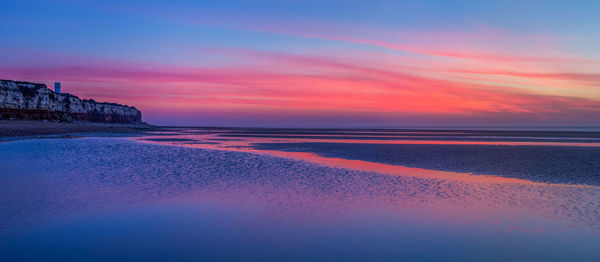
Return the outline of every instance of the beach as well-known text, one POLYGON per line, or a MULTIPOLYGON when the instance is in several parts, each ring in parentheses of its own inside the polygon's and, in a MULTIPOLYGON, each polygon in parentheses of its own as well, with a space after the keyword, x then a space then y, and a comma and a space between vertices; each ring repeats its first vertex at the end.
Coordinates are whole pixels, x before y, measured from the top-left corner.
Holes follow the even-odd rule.
POLYGON ((42 1, 1 0, 0 9, 0 262, 43 261, 177 261, 343 262, 431 261, 484 262, 555 261, 600 262, 600 36, 599 1, 392 1, 246 1, 168 1, 64 0, 42 1))
POLYGON ((301 152, 314 152, 324 156, 348 159, 356 159, 388 164, 465 173, 484 174, 525 179, 538 182, 574 184, 600 185, 600 147, 562 146, 546 146, 524 145, 517 146, 503 145, 463 145, 399 144, 392 145, 388 144, 319 143, 318 143, 266 143, 257 145, 257 149, 294 151, 301 152))
POLYGON ((589 177, 586 184, 573 181, 543 182, 508 176, 492 176, 400 166, 393 162, 367 158, 375 145, 366 144, 353 150, 340 145, 291 144, 275 139, 270 143, 246 144, 243 137, 233 138, 231 129, 166 129, 129 137, 120 137, 101 134, 78 138, 30 139, 0 142, 0 163, 5 171, 0 177, 0 256, 17 260, 82 260, 91 261, 140 259, 150 261, 173 260, 204 260, 319 261, 343 260, 358 261, 388 261, 401 257, 411 260, 495 261, 541 259, 548 261, 574 260, 595 262, 600 256, 597 247, 600 242, 600 190, 589 177), (333 147, 350 154, 332 153, 325 149, 333 147))
POLYGON ((120 134, 127 134, 140 133, 152 129, 152 125, 128 124, 89 123, 89 122, 74 123, 43 121, 13 120, 0 120, 0 138, 7 139, 20 139, 29 137, 53 135, 65 135, 79 133, 106 133, 115 135, 120 134))

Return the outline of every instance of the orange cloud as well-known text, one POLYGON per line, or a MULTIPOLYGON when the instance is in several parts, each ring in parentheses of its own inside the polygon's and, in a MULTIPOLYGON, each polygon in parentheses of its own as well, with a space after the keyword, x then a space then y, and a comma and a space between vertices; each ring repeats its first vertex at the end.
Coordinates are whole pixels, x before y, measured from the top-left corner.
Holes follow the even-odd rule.
MULTIPOLYGON (((526 90, 500 85, 483 85, 435 77, 428 77, 386 69, 372 65, 366 65, 342 59, 331 59, 321 56, 297 55, 282 53, 248 51, 253 59, 269 66, 264 69, 246 66, 224 68, 169 67, 161 65, 147 65, 143 67, 123 64, 113 66, 105 64, 84 66, 78 65, 47 68, 39 67, 0 67, 4 78, 27 79, 59 79, 65 83, 65 89, 78 95, 99 100, 107 100, 130 104, 155 112, 161 109, 183 112, 199 110, 216 114, 238 110, 263 114, 288 114, 293 111, 313 115, 324 115, 333 114, 350 116, 360 114, 394 116, 444 116, 451 118, 494 116, 529 116, 536 119, 545 118, 590 116, 600 112, 600 102, 590 99, 548 95, 530 92, 526 90)), ((238 55, 243 56, 243 50, 238 50, 238 55)))

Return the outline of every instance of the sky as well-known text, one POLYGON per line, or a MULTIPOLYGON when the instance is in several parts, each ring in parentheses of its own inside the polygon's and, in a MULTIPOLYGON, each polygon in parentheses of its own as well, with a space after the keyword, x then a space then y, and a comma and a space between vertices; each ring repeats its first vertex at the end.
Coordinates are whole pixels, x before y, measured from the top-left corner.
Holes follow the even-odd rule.
POLYGON ((600 126, 600 1, 401 1, 331 1, 325 0, 255 1, 116 1, 1 0, 0 5, 0 78, 45 83, 50 86, 56 81, 61 81, 63 91, 85 98, 133 105, 142 111, 144 122, 160 125, 290 127, 447 127, 600 126))

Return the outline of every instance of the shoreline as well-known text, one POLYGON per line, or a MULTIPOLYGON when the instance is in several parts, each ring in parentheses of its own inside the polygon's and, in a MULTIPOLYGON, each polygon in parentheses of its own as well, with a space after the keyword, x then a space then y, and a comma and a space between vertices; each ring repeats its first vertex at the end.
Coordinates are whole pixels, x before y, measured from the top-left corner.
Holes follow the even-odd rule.
POLYGON ((121 134, 141 134, 159 127, 146 124, 141 125, 125 124, 116 124, 94 123, 88 122, 72 123, 22 120, 0 120, 0 141, 4 140, 8 140, 51 137, 69 137, 75 134, 91 134, 98 133, 121 134))
MULTIPOLYGON (((327 140, 298 139, 298 135, 290 134, 290 141, 283 141, 283 137, 276 135, 272 138, 247 136, 240 129, 226 130, 195 129, 187 130, 171 130, 167 127, 113 124, 83 123, 56 123, 37 121, 0 121, 0 142, 16 140, 54 138, 147 136, 148 140, 163 144, 169 144, 181 146, 206 148, 249 147, 250 151, 272 150, 285 154, 297 154, 310 153, 323 157, 341 159, 349 161, 364 161, 370 165, 391 165, 435 171, 465 173, 502 177, 511 179, 523 179, 531 182, 599 186, 600 182, 598 175, 600 164, 596 160, 600 155, 600 146, 579 146, 569 143, 560 146, 516 145, 490 145, 480 141, 474 144, 380 144, 373 140, 365 140, 369 143, 358 143, 346 134, 340 137, 339 142, 327 140), (166 131, 162 134, 154 134, 159 130, 166 131)), ((411 137, 418 140, 420 137, 411 137)))
POLYGON ((596 186, 600 185, 600 164, 597 160, 600 156, 600 148, 596 147, 574 146, 543 146, 521 145, 449 145, 427 144, 367 144, 345 143, 325 143, 306 142, 302 143, 259 143, 254 145, 254 149, 293 152, 313 153, 325 157, 364 161, 368 162, 448 172, 466 173, 522 179, 529 181, 541 183, 580 185, 596 186))

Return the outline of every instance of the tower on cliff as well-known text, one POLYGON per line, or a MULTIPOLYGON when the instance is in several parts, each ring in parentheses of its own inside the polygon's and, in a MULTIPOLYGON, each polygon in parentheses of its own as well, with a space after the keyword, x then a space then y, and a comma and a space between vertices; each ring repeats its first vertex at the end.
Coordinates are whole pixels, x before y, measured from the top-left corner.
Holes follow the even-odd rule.
POLYGON ((54 85, 54 92, 57 93, 61 93, 61 83, 59 82, 55 82, 54 85))

